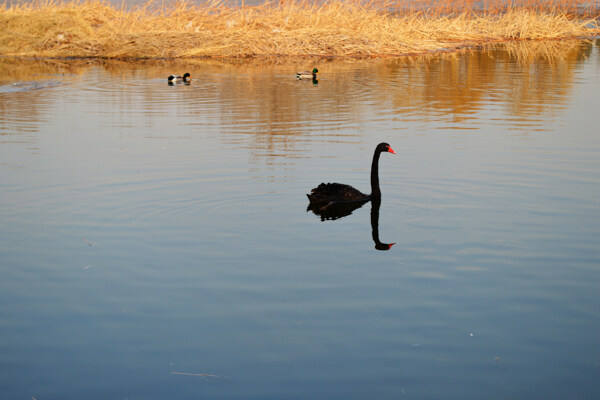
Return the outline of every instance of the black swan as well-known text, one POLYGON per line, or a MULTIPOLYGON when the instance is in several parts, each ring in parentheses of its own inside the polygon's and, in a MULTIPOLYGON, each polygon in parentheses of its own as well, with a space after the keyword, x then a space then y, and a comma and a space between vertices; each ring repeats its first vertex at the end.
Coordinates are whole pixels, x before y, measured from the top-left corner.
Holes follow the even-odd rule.
POLYGON ((349 185, 334 183, 322 183, 317 187, 311 190, 311 194, 307 194, 310 203, 308 208, 323 210, 330 206, 335 204, 355 202, 365 202, 371 200, 377 200, 381 198, 381 192, 379 186, 378 165, 381 152, 388 152, 396 154, 389 144, 385 143, 380 143, 376 148, 373 157, 371 169, 371 194, 367 195, 349 185))

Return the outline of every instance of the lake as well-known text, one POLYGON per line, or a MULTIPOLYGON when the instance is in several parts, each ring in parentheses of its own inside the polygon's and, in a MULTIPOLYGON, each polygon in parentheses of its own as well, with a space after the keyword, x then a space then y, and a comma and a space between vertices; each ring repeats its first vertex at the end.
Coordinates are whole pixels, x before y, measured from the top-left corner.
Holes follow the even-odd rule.
POLYGON ((519 43, 452 54, 364 61, 349 60, 159 61, 27 60, 0 59, 0 395, 4 399, 588 399, 600 397, 600 159, 600 41, 519 43), (397 154, 383 153, 378 166, 383 200, 335 215, 307 211, 307 193, 321 182, 344 182, 368 193, 372 152, 379 142, 388 142, 397 154), (295 71, 318 67, 318 82, 295 80, 295 71), (169 86, 166 77, 171 73, 192 74, 192 83, 169 86))

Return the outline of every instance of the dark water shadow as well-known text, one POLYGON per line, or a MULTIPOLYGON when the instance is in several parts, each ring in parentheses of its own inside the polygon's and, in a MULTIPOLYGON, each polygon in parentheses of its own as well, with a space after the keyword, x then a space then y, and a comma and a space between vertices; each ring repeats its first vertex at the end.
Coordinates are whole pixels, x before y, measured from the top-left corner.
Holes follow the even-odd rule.
MULTIPOLYGON (((332 204, 328 206, 321 206, 321 207, 310 204, 307 208, 307 212, 312 211, 315 215, 320 217, 321 221, 332 221, 349 216, 352 212, 361 207, 369 201, 367 201, 338 204, 332 204)), ((385 251, 390 250, 395 243, 382 243, 379 237, 379 217, 381 202, 381 200, 371 200, 371 212, 370 216, 372 233, 372 238, 375 244, 375 249, 378 250, 385 251)))

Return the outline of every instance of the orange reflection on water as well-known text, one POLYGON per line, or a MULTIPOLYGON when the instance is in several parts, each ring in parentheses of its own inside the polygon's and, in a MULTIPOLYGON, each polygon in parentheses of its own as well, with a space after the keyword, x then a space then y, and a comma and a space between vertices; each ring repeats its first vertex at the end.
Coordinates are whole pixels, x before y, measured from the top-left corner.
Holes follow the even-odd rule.
MULTIPOLYGON (((355 141, 367 130, 377 127, 378 121, 393 119, 427 121, 442 120, 447 127, 478 128, 466 122, 478 119, 477 114, 482 107, 501 107, 506 115, 506 123, 529 125, 560 110, 570 99, 576 69, 589 58, 597 41, 556 41, 552 42, 518 42, 453 53, 368 61, 346 60, 323 60, 257 59, 241 62, 222 62, 207 60, 125 62, 120 61, 0 59, 0 134, 7 135, 19 131, 17 115, 28 115, 29 129, 51 117, 47 113, 49 101, 59 101, 60 95, 69 96, 68 89, 49 98, 43 86, 14 92, 13 86, 24 82, 77 81, 80 75, 85 81, 78 96, 84 101, 89 97, 114 120, 115 126, 139 126, 151 128, 173 111, 195 130, 208 125, 218 126, 225 133, 223 139, 251 149, 257 158, 295 157, 301 137, 310 135, 314 142, 316 134, 326 142, 355 141), (166 77, 172 73, 188 72, 193 76, 192 84, 185 87, 167 87, 166 77), (319 67, 318 82, 296 81, 295 72, 313 66, 319 67)), ((150 136, 159 134, 148 129, 150 136)))

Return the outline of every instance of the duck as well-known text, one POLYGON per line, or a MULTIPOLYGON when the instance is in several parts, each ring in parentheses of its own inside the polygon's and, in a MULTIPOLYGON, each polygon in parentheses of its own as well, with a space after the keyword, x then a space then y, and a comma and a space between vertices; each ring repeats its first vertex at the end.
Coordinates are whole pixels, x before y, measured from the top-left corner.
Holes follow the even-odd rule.
POLYGON ((309 79, 316 80, 316 74, 318 73, 318 69, 314 67, 312 71, 307 71, 297 72, 296 74, 296 78, 299 79, 309 79))
POLYGON ((321 210, 325 210, 333 205, 354 202, 362 203, 373 200, 376 201, 381 199, 381 191, 379 185, 378 167, 380 156, 382 152, 396 153, 388 143, 382 142, 376 146, 373 156, 371 168, 371 193, 367 194, 363 193, 349 185, 337 183, 322 183, 311 190, 310 194, 307 194, 311 208, 317 207, 321 210))
POLYGON ((168 78, 168 82, 171 83, 188 83, 191 81, 191 77, 190 73, 186 72, 183 76, 177 75, 170 75, 168 78))

